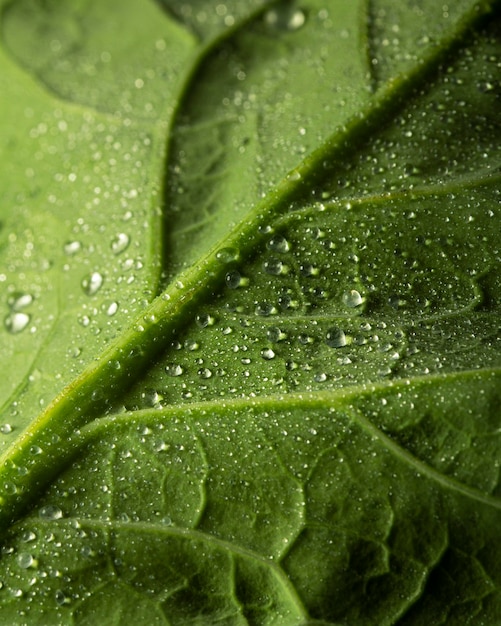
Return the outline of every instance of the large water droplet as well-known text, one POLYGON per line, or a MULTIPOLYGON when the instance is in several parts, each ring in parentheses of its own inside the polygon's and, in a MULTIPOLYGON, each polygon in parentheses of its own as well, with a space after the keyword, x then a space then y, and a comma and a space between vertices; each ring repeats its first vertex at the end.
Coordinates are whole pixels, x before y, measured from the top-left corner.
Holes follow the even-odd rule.
POLYGON ((43 519, 48 520, 54 521, 62 518, 63 516, 62 510, 58 506, 54 505, 45 505, 39 509, 39 517, 43 519))
POLYGON ((238 249, 229 247, 226 247, 221 249, 216 252, 216 258, 219 263, 224 264, 229 264, 238 261, 240 255, 238 249))
POLYGON ((285 6, 284 7, 280 7, 269 10, 265 15, 265 22, 268 26, 282 30, 291 31, 295 31, 304 26, 306 19, 305 13, 301 9, 285 6))
POLYGON ((14 311, 17 312, 22 310, 28 306, 33 302, 33 297, 31 294, 21 293, 16 293, 9 297, 8 302, 9 307, 14 311))
POLYGON ((75 254, 81 250, 82 246, 80 242, 78 241, 70 241, 72 242, 67 242, 64 246, 64 252, 69 256, 71 256, 75 254))
POLYGON ((290 249, 290 245, 287 239, 283 236, 277 234, 269 240, 267 246, 269 249, 279 253, 287 253, 290 249))
POLYGON ((247 286, 249 282, 248 278, 242 276, 238 270, 232 270, 226 274, 225 279, 226 284, 228 288, 233 289, 238 289, 236 288, 247 286))
POLYGON ((351 290, 344 293, 343 296, 343 302, 347 307, 354 308, 359 306, 363 302, 363 298, 359 292, 355 290, 351 290))
POLYGON ((331 328, 327 333, 325 342, 329 347, 336 348, 344 347, 347 343, 346 336, 343 330, 339 328, 331 328))
POLYGON ((12 334, 16 334, 22 332, 28 325, 30 321, 30 315, 22 312, 15 312, 8 315, 7 316, 4 321, 4 324, 7 330, 12 334))
POLYGON ((96 294, 102 286, 104 279, 102 275, 98 272, 92 272, 91 274, 83 279, 81 284, 83 289, 86 294, 91 296, 96 294))
POLYGON ((111 248, 114 254, 119 254, 127 249, 130 243, 130 238, 127 234, 123 233, 118 233, 114 238, 111 243, 111 248))
POLYGON ((207 313, 201 313, 196 316, 196 321, 197 325, 201 328, 205 328, 211 326, 213 326, 215 322, 215 318, 209 314, 207 313))
POLYGON ((182 375, 184 370, 183 369, 179 364, 174 364, 170 365, 167 365, 165 369, 166 373, 170 376, 177 377, 182 375))
POLYGON ((31 554, 22 552, 17 555, 17 562, 20 568, 25 569, 37 566, 37 561, 31 554))

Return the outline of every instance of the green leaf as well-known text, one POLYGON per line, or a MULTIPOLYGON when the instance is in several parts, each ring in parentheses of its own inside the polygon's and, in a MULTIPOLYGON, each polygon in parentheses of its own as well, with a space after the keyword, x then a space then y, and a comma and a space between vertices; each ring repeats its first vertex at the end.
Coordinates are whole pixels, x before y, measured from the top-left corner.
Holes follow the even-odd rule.
POLYGON ((0 87, 2 187, 0 218, 0 347, 4 365, 0 386, 0 523, 3 531, 0 582, 1 619, 12 625, 227 624, 390 626, 497 624, 501 615, 500 464, 501 317, 500 126, 501 5, 498 1, 398 2, 387 0, 274 2, 270 1, 128 2, 1 1, 0 87))

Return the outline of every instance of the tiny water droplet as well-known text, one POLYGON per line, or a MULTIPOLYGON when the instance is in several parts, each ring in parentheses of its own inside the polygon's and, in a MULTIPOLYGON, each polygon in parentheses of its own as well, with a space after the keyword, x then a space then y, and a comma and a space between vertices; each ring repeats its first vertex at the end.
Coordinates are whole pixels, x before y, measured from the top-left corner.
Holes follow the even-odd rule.
POLYGON ((91 274, 83 279, 81 284, 83 289, 86 294, 90 296, 95 295, 99 291, 102 286, 104 279, 102 275, 98 272, 92 272, 91 274))
POLYGON ((126 250, 130 243, 130 238, 127 234, 123 233, 118 233, 114 238, 111 243, 111 248, 113 253, 117 255, 126 250))
POLYGON ((28 325, 32 316, 22 312, 15 312, 8 315, 7 316, 4 321, 4 324, 7 330, 12 334, 17 334, 23 331, 28 325))
POLYGON ((326 339, 326 344, 330 347, 334 348, 338 348, 346 346, 347 342, 346 340, 346 336, 343 330, 339 328, 332 328, 327 332, 326 339))

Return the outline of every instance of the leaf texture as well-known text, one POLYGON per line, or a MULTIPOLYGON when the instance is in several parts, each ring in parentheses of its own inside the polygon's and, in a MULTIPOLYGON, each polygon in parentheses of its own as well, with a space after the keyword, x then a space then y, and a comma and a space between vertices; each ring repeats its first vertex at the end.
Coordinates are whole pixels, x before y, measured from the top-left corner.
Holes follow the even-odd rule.
POLYGON ((356 626, 495 625, 501 621, 500 516, 501 263, 499 78, 501 53, 501 16, 499 2, 334 2, 169 2, 120 3, 86 0, 70 3, 2 2, 2 195, 0 235, 0 293, 4 324, 0 337, 5 372, 0 381, 2 445, 0 519, 4 533, 0 570, 2 615, 9 624, 259 624, 356 626))

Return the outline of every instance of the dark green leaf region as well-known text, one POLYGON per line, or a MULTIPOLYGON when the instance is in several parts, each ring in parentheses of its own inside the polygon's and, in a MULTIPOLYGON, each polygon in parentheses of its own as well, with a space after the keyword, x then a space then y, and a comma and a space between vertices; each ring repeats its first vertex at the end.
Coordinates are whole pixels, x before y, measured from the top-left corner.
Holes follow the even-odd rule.
POLYGON ((19 626, 497 626, 501 624, 501 6, 500 0, 282 0, 0 0, 0 355, 0 624, 19 626))

